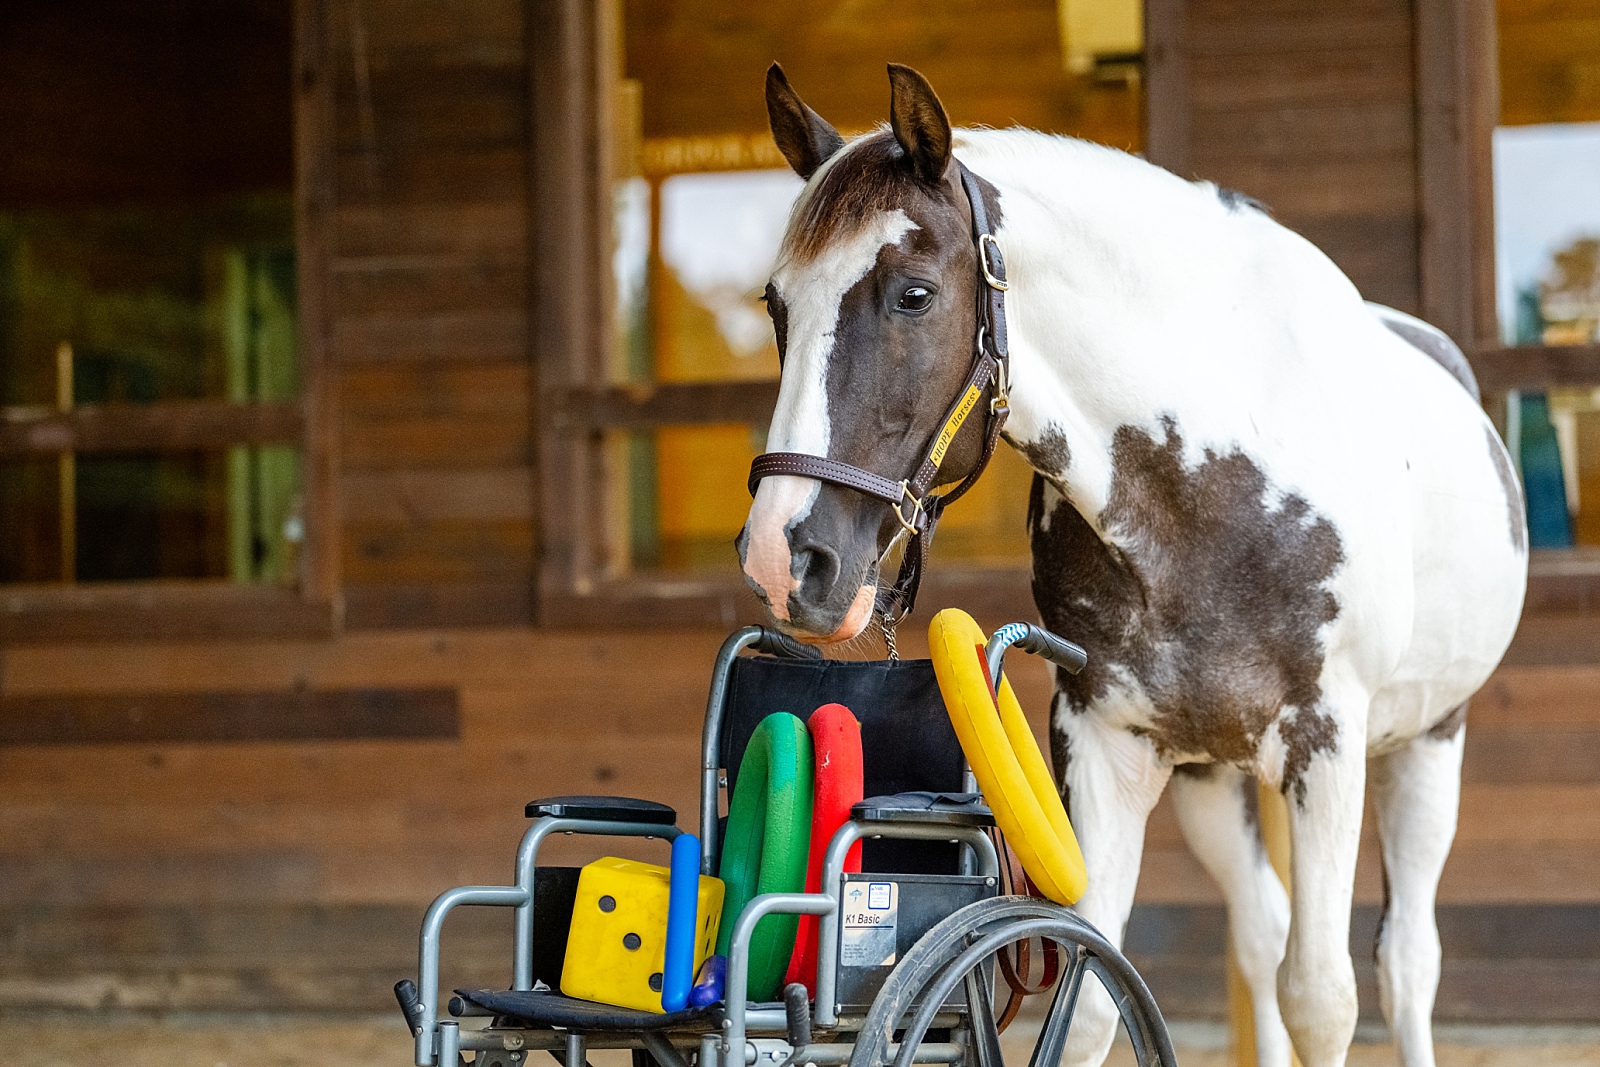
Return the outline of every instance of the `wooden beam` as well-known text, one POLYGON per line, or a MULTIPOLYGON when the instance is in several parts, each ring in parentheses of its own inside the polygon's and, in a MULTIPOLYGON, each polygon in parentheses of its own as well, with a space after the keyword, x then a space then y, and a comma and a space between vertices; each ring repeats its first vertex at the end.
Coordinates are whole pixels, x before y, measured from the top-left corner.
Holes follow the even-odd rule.
POLYGON ((22 695, 0 695, 0 746, 132 743, 144 744, 381 739, 457 739, 461 731, 456 688, 355 688, 351 689, 176 693, 121 693, 22 695))
MULTIPOLYGON (((610 121, 618 66, 617 7, 613 0, 552 0, 526 3, 531 129, 527 170, 529 243, 532 278, 528 311, 534 369, 532 402, 538 428, 535 482, 540 598, 590 592, 604 563, 601 556, 603 485, 596 483, 601 451, 598 433, 576 437, 559 431, 559 397, 568 389, 594 387, 604 382, 613 306, 611 267, 613 140, 610 121)), ((541 601, 540 618, 550 618, 541 601)))
POLYGON ((340 601, 342 531, 338 503, 340 456, 339 380, 331 354, 330 273, 336 217, 336 127, 334 116, 336 73, 332 44, 331 0, 294 0, 294 50, 295 202, 298 340, 304 416, 302 459, 305 535, 298 558, 301 593, 307 602, 332 605, 337 625, 340 601))
POLYGON ((1493 0, 1418 0, 1414 6, 1413 35, 1416 80, 1417 163, 1420 213, 1419 244, 1421 316, 1450 334, 1463 348, 1493 337, 1493 285, 1492 163, 1490 142, 1496 118, 1497 82, 1493 0))
POLYGON ((148 404, 85 405, 64 412, 42 407, 16 407, 0 409, 0 456, 60 453, 168 452, 222 448, 235 445, 300 444, 305 429, 300 405, 292 402, 239 404, 215 399, 148 404))
POLYGON ((1482 391, 1486 396, 1514 389, 1537 390, 1563 386, 1586 387, 1600 386, 1600 343, 1568 346, 1540 345, 1486 347, 1478 350, 1469 358, 1482 391))
POLYGON ((558 408, 559 425, 567 429, 641 429, 658 426, 733 423, 764 425, 769 422, 777 401, 779 382, 774 381, 678 383, 650 387, 568 390, 560 395, 558 408))
POLYGON ((1182 176, 1189 176, 1190 158, 1190 131, 1193 107, 1187 40, 1187 0, 1145 0, 1144 19, 1145 45, 1145 155, 1147 159, 1182 176))
POLYGON ((86 585, 0 585, 0 646, 28 643, 70 642, 88 640, 152 640, 192 638, 331 636, 335 622, 330 604, 306 599, 297 590, 214 581, 163 581, 131 583, 98 583, 86 585))

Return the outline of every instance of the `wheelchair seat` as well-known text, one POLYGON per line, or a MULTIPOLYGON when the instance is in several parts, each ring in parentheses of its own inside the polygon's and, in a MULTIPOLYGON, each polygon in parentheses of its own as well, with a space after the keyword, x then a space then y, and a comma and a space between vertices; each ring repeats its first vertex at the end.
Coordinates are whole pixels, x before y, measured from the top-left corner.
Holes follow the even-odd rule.
POLYGON ((724 1008, 720 1003, 704 1008, 691 1008, 669 1013, 653 1013, 572 998, 553 991, 516 991, 477 989, 458 989, 455 994, 469 1004, 521 1025, 537 1027, 556 1027, 587 1032, 630 1032, 663 1031, 709 1033, 720 1031, 724 1008))

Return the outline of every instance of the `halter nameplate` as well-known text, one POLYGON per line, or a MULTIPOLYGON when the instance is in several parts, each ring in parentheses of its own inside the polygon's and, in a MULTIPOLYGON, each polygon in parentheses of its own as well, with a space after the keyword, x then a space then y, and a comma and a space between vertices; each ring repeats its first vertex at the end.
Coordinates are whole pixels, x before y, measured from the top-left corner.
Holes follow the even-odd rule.
POLYGON ((956 409, 950 416, 929 454, 929 459, 936 468, 941 465, 949 446, 981 396, 981 388, 975 384, 969 386, 956 409))

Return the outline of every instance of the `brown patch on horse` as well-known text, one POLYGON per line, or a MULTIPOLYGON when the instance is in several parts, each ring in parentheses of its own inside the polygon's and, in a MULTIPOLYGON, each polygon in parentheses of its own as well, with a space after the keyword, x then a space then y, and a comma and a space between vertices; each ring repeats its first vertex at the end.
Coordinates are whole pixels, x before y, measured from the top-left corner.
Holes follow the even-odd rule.
POLYGON ((1253 774, 1244 774, 1240 786, 1245 821, 1251 832, 1260 851, 1265 854, 1266 846, 1261 830, 1261 820, 1260 799, 1257 780, 1253 774))
POLYGON ((1332 718, 1309 706, 1296 708, 1294 715, 1279 722, 1279 732, 1284 742, 1285 752, 1282 781, 1285 795, 1293 792, 1297 804, 1304 805, 1306 789, 1304 778, 1313 757, 1320 753, 1332 754, 1338 750, 1338 728, 1332 718))
POLYGON ((1055 728, 1053 724, 1054 701, 1052 701, 1052 726, 1049 737, 1052 765, 1056 783, 1065 809, 1070 819, 1071 814, 1070 797, 1070 788, 1067 777, 1071 758, 1070 747, 1070 739, 1064 731, 1055 728))
POLYGON ((1449 741, 1456 737, 1465 726, 1468 707, 1468 702, 1463 702, 1451 710, 1447 715, 1427 730, 1426 735, 1429 739, 1439 741, 1449 741))
POLYGON ((1526 555, 1528 548, 1528 537, 1523 492, 1504 445, 1492 427, 1485 427, 1489 453, 1502 487, 1508 510, 1509 536, 1514 549, 1520 554, 1526 555))
POLYGON ((1065 497, 1044 513, 1044 479, 1035 477, 1030 505, 1035 598, 1046 626, 1086 647, 1090 663, 1078 676, 1059 674, 1057 683, 1073 711, 1082 711, 1126 678, 1137 683, 1155 711, 1148 735, 1164 755, 1194 754, 1241 766, 1252 764, 1264 734, 1286 709, 1298 709, 1299 726, 1288 727, 1296 780, 1313 753, 1324 751, 1333 723, 1317 712, 1324 655, 1320 630, 1339 615, 1338 601, 1324 585, 1345 559, 1336 529, 1297 494, 1274 495, 1261 469, 1244 452, 1206 450, 1196 467, 1185 466, 1178 424, 1167 416, 1160 442, 1138 427, 1123 426, 1113 435, 1113 473, 1110 500, 1098 520, 1125 548, 1102 541, 1065 497))
POLYGON ((1071 453, 1067 438, 1061 428, 1052 424, 1045 427, 1038 437, 1031 441, 1011 442, 1034 469, 1049 478, 1056 479, 1065 474, 1071 464, 1071 453))

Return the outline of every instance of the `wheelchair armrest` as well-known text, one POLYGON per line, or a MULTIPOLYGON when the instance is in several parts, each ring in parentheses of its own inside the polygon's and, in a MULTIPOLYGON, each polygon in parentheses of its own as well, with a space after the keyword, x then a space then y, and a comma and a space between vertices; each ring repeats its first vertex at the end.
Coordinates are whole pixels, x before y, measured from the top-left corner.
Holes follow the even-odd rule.
POLYGON ((865 799, 852 806, 851 819, 912 824, 960 826, 984 828, 995 826, 995 822, 991 811, 978 793, 953 793, 914 791, 865 799))
POLYGON ((676 822, 676 811, 668 805, 641 799, 621 797, 572 795, 543 798, 526 804, 525 813, 528 818, 552 817, 585 820, 627 822, 673 826, 676 822))

